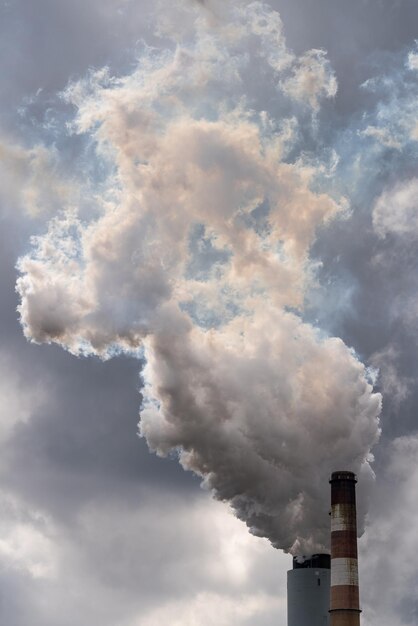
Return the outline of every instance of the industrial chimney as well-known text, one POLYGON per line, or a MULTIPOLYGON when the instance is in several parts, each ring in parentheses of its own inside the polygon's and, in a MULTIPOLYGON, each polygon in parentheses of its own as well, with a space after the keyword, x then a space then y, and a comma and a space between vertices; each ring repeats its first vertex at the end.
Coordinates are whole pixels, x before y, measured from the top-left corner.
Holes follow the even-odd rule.
POLYGON ((331 486, 331 588, 330 611, 330 626, 360 626, 359 590, 358 579, 356 505, 355 486, 357 481, 354 473, 346 471, 339 471, 332 474, 330 482, 331 486))
POLYGON ((288 626, 328 626, 329 622, 330 590, 330 554, 316 554, 308 558, 300 557, 293 557, 293 569, 287 572, 288 621, 288 626))

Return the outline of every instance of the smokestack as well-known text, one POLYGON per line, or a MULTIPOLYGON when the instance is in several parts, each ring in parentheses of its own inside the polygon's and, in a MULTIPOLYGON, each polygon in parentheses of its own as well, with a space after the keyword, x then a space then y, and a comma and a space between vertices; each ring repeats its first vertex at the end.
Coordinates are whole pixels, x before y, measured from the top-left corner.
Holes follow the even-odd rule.
POLYGON ((339 471, 332 474, 330 482, 331 486, 331 590, 330 613, 330 626, 360 626, 359 592, 358 575, 356 506, 355 486, 357 481, 354 473, 347 471, 339 471))
POLYGON ((329 622, 330 590, 330 554, 316 554, 309 558, 299 557, 293 557, 293 569, 287 572, 288 619, 288 626, 328 626, 329 622))

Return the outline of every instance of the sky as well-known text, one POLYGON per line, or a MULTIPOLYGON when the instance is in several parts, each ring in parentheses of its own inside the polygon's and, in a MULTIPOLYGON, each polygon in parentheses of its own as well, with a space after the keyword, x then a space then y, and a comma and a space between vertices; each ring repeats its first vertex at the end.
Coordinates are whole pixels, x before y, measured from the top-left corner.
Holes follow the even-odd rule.
POLYGON ((12 626, 160 626, 286 626, 286 575, 292 556, 329 549, 329 476, 332 471, 349 468, 358 474, 360 588, 363 626, 405 626, 417 623, 418 483, 417 362, 418 316, 418 83, 417 4, 412 0, 274 0, 268 2, 204 0, 7 0, 0 4, 0 221, 0 622, 12 626))

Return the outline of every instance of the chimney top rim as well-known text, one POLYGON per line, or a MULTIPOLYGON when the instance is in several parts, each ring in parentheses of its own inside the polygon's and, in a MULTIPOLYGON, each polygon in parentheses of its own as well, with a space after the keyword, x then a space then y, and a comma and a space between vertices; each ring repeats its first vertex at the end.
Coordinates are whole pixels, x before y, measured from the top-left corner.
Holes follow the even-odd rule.
POLYGON ((356 474, 350 471, 334 471, 331 476, 330 483, 335 482, 346 480, 347 481, 351 481, 357 483, 357 479, 356 474))

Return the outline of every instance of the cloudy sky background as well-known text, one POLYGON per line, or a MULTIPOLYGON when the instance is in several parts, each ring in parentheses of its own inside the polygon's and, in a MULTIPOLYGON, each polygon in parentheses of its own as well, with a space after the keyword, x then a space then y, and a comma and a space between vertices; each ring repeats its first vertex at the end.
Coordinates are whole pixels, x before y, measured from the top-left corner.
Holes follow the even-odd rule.
MULTIPOLYGON (((177 47, 202 44, 193 69, 201 68, 203 50, 214 40, 224 42, 232 23, 227 2, 154 3, 112 0, 81 2, 30 0, 4 2, 0 9, 2 68, 0 83, 1 268, 0 425, 1 528, 0 539, 0 618, 8 626, 87 624, 131 626, 174 625, 282 625, 286 624, 285 578, 291 557, 271 547, 267 539, 253 537, 226 504, 214 501, 193 473, 183 471, 176 458, 157 458, 137 435, 141 383, 139 358, 125 354, 104 362, 96 357, 74 357, 57 345, 36 345, 25 340, 16 312, 20 300, 15 291, 18 258, 30 259, 54 219, 70 205, 94 221, 102 198, 111 203, 112 155, 96 148, 103 81, 102 67, 126 82, 114 84, 114 101, 103 119, 115 122, 112 144, 120 147, 126 128, 116 117, 119 98, 130 97, 135 115, 139 72, 152 77, 177 47)), ((289 308, 328 337, 339 337, 367 367, 369 379, 383 395, 380 443, 373 448, 375 479, 365 533, 360 541, 360 572, 364 625, 394 626, 418 623, 417 570, 413 556, 418 548, 416 491, 418 487, 416 410, 418 282, 416 277, 418 226, 417 214, 418 58, 415 41, 418 10, 415 2, 281 0, 263 6, 271 25, 279 13, 284 27, 279 46, 263 34, 241 41, 240 81, 233 81, 230 46, 222 64, 203 67, 206 73, 219 73, 215 81, 199 74, 171 77, 172 96, 180 98, 182 115, 204 102, 203 119, 222 115, 213 103, 239 101, 244 111, 266 112, 265 141, 277 132, 285 144, 283 163, 314 172, 311 194, 326 194, 331 219, 324 225, 318 216, 309 235, 300 234, 297 219, 287 232, 295 245, 292 280, 303 282, 303 305, 298 292, 277 290, 276 306, 289 308), (301 267, 302 247, 309 250, 309 267, 301 267), (313 68, 304 81, 306 67, 313 68)), ((80 332, 104 331, 103 317, 90 326, 82 318, 75 337, 67 325, 61 335, 52 337, 48 303, 40 300, 26 332, 39 340, 57 339, 74 350, 80 332)), ((153 447, 165 453, 172 445, 165 431, 152 432, 150 414, 146 436, 153 447)), ((353 446, 363 452, 374 442, 373 411, 366 420, 367 436, 353 446)), ((131 190, 132 174, 125 160, 117 164, 131 190)), ((55 270, 49 247, 41 260, 47 273, 55 270)), ((223 481, 208 483, 226 498, 223 481)), ((54 232, 53 244, 69 242, 67 236, 54 232)), ((250 2, 236 3, 248 17, 250 2)), ((318 449, 323 474, 329 467, 318 449)), ((259 160, 262 175, 272 166, 259 160)), ((72 302, 62 299, 63 310, 70 310, 72 302)), ((195 459, 183 459, 183 464, 194 468, 195 459)), ((211 220, 204 206, 198 216, 211 220)), ((210 251, 200 264, 211 264, 210 251)), ((22 269, 34 277, 32 265, 22 269)), ((198 438, 190 444, 202 451, 198 438)), ((298 452, 308 449, 302 438, 298 452)), ((260 507, 260 493, 252 493, 260 507)))

